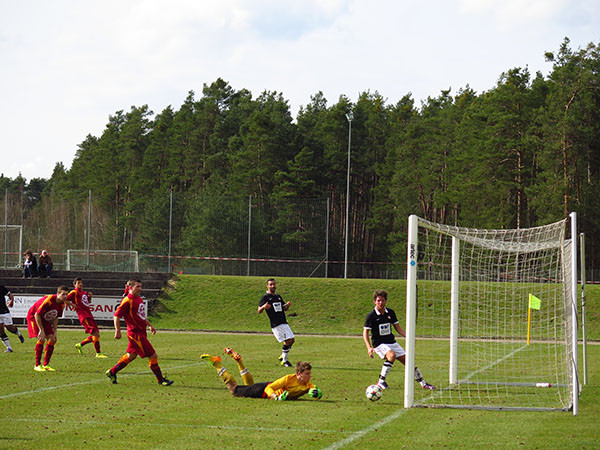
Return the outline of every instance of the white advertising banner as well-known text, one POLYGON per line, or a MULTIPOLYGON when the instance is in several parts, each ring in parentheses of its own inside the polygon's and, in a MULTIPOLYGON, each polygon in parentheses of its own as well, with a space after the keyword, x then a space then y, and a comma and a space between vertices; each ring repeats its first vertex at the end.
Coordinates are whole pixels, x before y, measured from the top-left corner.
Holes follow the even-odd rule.
MULTIPOLYGON (((121 297, 98 297, 94 296, 91 302, 90 308, 95 319, 98 320, 113 320, 114 312, 119 305, 122 299, 121 297)), ((28 311, 36 301, 43 297, 39 295, 26 295, 14 294, 14 304, 10 311, 13 318, 26 318, 28 311)), ((78 319, 77 315, 73 308, 66 306, 62 318, 67 319, 78 319)), ((144 300, 145 305, 147 311, 147 300, 144 300)))

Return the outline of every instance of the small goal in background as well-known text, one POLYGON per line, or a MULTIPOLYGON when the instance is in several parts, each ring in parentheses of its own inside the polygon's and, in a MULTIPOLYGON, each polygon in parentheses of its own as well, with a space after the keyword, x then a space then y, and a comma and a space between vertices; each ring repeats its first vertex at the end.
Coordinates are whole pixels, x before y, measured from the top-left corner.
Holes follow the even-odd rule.
POLYGON ((87 250, 67 249, 66 270, 89 270, 119 272, 139 272, 139 257, 137 251, 109 250, 87 250))

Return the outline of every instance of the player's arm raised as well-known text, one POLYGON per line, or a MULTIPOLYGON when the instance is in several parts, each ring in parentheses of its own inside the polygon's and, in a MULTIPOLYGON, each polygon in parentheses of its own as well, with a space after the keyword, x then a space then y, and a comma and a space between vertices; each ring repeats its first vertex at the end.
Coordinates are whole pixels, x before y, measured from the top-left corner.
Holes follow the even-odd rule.
POLYGON ((258 307, 257 311, 259 314, 263 312, 264 310, 269 309, 271 308, 271 304, 267 302, 258 307))

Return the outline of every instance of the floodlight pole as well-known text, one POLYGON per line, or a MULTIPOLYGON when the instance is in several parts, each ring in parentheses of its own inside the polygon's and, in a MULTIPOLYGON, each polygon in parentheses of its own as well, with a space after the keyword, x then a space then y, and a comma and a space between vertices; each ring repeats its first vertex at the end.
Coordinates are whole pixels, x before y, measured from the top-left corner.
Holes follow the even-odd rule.
POLYGON ((92 213, 91 209, 92 205, 92 192, 90 188, 89 190, 88 201, 88 212, 87 235, 87 253, 86 270, 90 270, 90 251, 91 239, 90 241, 91 233, 91 223, 92 213))
MULTIPOLYGON (((4 242, 5 242, 4 255, 4 267, 7 268, 8 240, 8 188, 6 188, 5 191, 5 195, 4 199, 5 205, 5 229, 4 233, 5 237, 4 242)), ((18 259, 22 256, 19 254, 17 259, 20 260, 18 259)))
POLYGON ((354 116, 352 112, 348 112, 346 116, 349 126, 349 130, 347 164, 347 182, 346 199, 346 203, 345 244, 345 249, 344 278, 347 278, 348 258, 348 248, 349 226, 349 201, 350 179, 351 150, 351 126, 354 116))
POLYGON ((168 257, 168 268, 167 272, 170 273, 171 271, 171 254, 172 232, 172 226, 173 204, 173 191, 171 187, 170 192, 170 198, 169 219, 169 224, 168 257))

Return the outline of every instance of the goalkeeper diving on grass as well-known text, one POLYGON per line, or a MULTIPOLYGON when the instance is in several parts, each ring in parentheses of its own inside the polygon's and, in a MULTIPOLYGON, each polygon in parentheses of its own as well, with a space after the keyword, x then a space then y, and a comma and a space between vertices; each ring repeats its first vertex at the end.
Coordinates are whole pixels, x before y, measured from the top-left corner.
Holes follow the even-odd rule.
POLYGON ((201 359, 213 365, 224 382, 232 395, 237 397, 264 398, 276 400, 294 400, 306 394, 312 398, 319 399, 323 396, 320 389, 310 382, 312 368, 310 363, 301 361, 296 364, 296 372, 282 377, 272 382, 265 382, 255 383, 252 375, 243 363, 240 355, 231 348, 225 348, 224 352, 233 358, 236 362, 243 381, 245 385, 238 385, 233 376, 222 365, 220 357, 207 354, 201 355, 201 359))

